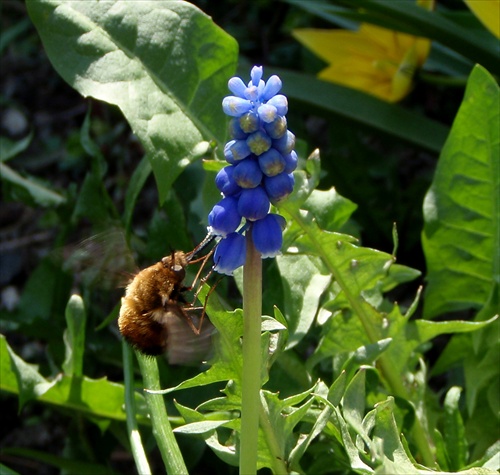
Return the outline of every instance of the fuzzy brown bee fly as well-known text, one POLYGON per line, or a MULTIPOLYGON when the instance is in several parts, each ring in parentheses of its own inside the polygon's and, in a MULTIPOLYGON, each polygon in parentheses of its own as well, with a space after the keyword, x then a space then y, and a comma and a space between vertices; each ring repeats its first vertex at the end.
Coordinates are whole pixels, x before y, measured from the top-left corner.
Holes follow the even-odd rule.
POLYGON ((192 251, 187 253, 176 251, 165 257, 155 264, 140 271, 126 287, 125 295, 122 299, 118 323, 120 332, 127 342, 146 355, 156 356, 165 353, 170 344, 174 332, 189 328, 192 334, 199 335, 204 315, 204 308, 190 306, 185 300, 184 293, 192 288, 185 286, 183 282, 186 275, 186 268, 188 264, 202 260, 203 264, 195 279, 197 280, 204 265, 213 251, 203 258, 193 262, 194 255, 212 239, 208 237, 192 251), (193 315, 193 311, 202 309, 203 312, 197 326, 195 324, 197 316, 193 315), (182 326, 179 330, 179 322, 182 326))

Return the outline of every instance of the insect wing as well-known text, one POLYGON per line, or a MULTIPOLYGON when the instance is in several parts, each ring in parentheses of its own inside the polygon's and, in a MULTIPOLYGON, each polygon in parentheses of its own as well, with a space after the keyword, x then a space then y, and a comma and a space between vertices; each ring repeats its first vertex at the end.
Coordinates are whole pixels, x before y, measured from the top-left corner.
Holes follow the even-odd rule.
POLYGON ((61 257, 63 261, 63 269, 78 277, 85 286, 92 286, 98 284, 107 289, 111 289, 125 286, 136 267, 132 252, 127 244, 123 229, 113 228, 107 231, 94 235, 81 241, 77 244, 66 246, 61 257))
MULTIPOLYGON (((167 346, 166 357, 169 364, 192 365, 197 365, 206 360, 211 356, 212 344, 212 336, 215 331, 215 327, 205 317, 199 336, 194 333, 187 323, 179 307, 178 311, 170 311, 166 312, 165 320, 167 327, 167 346)), ((188 313, 196 327, 199 323, 199 317, 195 316, 192 311, 188 313)))

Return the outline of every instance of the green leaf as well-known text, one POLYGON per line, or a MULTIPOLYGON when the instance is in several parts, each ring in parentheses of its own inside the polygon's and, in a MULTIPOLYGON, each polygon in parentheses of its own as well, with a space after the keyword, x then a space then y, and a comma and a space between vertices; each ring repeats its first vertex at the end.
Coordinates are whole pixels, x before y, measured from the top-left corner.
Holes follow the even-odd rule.
MULTIPOLYGON (((261 391, 261 398, 263 409, 265 416, 260 418, 261 424, 267 444, 267 450, 259 454, 259 462, 264 454, 268 457, 274 456, 279 457, 283 460, 288 460, 291 454, 291 443, 295 438, 293 430, 303 419, 314 402, 314 397, 310 397, 316 386, 313 387, 301 393, 285 399, 280 400, 278 394, 267 391, 261 391), (286 417, 282 416, 286 413, 286 417)), ((274 467, 272 459, 266 462, 265 466, 274 467)))
MULTIPOLYGON (((108 381, 104 378, 96 380, 85 377, 81 378, 73 378, 62 375, 52 381, 46 380, 33 366, 28 364, 13 352, 7 343, 4 336, 0 334, 0 389, 14 393, 19 394, 21 408, 28 400, 35 399, 42 402, 70 409, 89 416, 94 416, 121 421, 125 421, 124 400, 124 389, 123 385, 108 381)), ((145 407, 144 398, 136 392, 135 396, 139 417, 139 423, 149 424, 145 407)))
POLYGON ((283 91, 292 103, 296 101, 300 104, 292 104, 294 108, 302 104, 307 108, 308 113, 315 112, 322 115, 333 114, 401 139, 434 152, 440 151, 447 135, 448 129, 440 123, 426 118, 395 104, 390 104, 356 90, 323 81, 302 73, 288 71, 276 68, 272 71, 279 75, 284 85, 283 91))
POLYGON ((342 412, 345 420, 361 437, 369 445, 369 437, 362 424, 365 412, 365 387, 366 373, 364 369, 360 369, 350 382, 344 395, 342 403, 342 412))
POLYGON ((436 461, 443 470, 449 470, 449 458, 447 453, 446 446, 444 441, 443 436, 437 429, 434 429, 433 438, 435 446, 436 461))
POLYGON ((299 438, 296 445, 290 453, 289 460, 289 467, 298 471, 300 468, 299 462, 314 438, 321 434, 328 422, 334 410, 330 406, 326 405, 316 419, 310 432, 303 437, 299 438))
POLYGON ((329 190, 324 191, 320 190, 314 190, 307 199, 303 205, 303 209, 312 212, 317 220, 320 227, 329 231, 340 231, 342 227, 348 220, 357 207, 354 203, 338 194, 334 187, 329 190))
POLYGON ((330 284, 331 278, 317 259, 306 255, 284 255, 276 258, 280 273, 283 279, 284 305, 284 313, 288 316, 289 328, 288 348, 295 346, 309 331, 318 310, 320 298, 323 293, 330 284))
POLYGON ((53 191, 34 177, 30 176, 23 176, 4 163, 0 163, 0 176, 5 187, 12 187, 9 191, 10 195, 20 201, 25 202, 33 206, 52 207, 56 207, 65 203, 67 199, 62 195, 53 191))
POLYGON ((16 321, 27 334, 49 340, 61 338, 63 327, 62 319, 53 319, 54 315, 62 316, 69 297, 72 281, 51 259, 46 257, 37 266, 28 279, 23 291, 16 316, 16 321))
POLYGON ((113 202, 105 188, 98 169, 95 168, 86 175, 86 176, 78 196, 77 201, 73 210, 72 220, 76 221, 81 218, 89 219, 97 226, 105 226, 109 222, 117 219, 117 212, 113 202))
POLYGON ((395 406, 393 397, 389 397, 386 401, 377 404, 376 409, 375 425, 372 438, 373 442, 372 448, 383 461, 382 466, 377 467, 377 473, 385 473, 406 475, 413 474, 418 474, 419 472, 408 457, 401 442, 398 429, 394 417, 394 410, 395 406))
MULTIPOLYGON (((422 239, 428 270, 424 310, 426 316, 431 317, 447 312, 473 308, 482 308, 492 291, 494 283, 500 281, 500 116, 498 104, 500 99, 499 86, 483 67, 477 66, 470 75, 465 96, 440 157, 433 182, 424 202, 424 214, 425 224, 422 239)), ((499 312, 492 309, 493 314, 499 312)))
POLYGON ((345 371, 342 371, 341 373, 334 382, 329 389, 328 394, 328 400, 334 407, 339 405, 345 391, 347 382, 347 376, 345 371))
POLYGON ((136 202, 142 189, 151 173, 152 172, 151 165, 147 157, 143 157, 135 169, 130 179, 125 198, 125 208, 123 214, 123 222, 126 230, 130 230, 131 224, 136 202))
MULTIPOLYGON (((194 377, 184 381, 175 387, 161 391, 167 393, 176 390, 205 385, 223 381, 233 380, 235 389, 236 399, 240 403, 241 393, 242 359, 242 350, 240 340, 243 333, 243 325, 242 310, 238 309, 232 312, 225 311, 215 291, 210 296, 206 305, 206 310, 211 322, 219 332, 214 337, 214 350, 215 354, 210 362, 211 366, 208 370, 201 373, 194 377)), ((199 300, 203 302, 209 290, 208 286, 204 286, 199 296, 199 300)))
POLYGON ((363 365, 368 365, 373 364, 384 351, 386 351, 392 342, 392 338, 386 338, 375 343, 371 343, 357 348, 343 365, 343 369, 346 373, 347 379, 349 379, 355 371, 363 365))
POLYGON ((39 32, 50 60, 57 71, 67 82, 85 97, 89 96, 118 106, 144 146, 152 165, 162 203, 175 179, 188 164, 201 156, 206 147, 199 148, 199 143, 211 139, 223 144, 226 134, 226 121, 220 106, 221 97, 227 93, 227 79, 234 72, 237 56, 237 43, 212 22, 210 18, 194 6, 186 2, 171 1, 135 2, 116 0, 105 2, 77 2, 66 0, 41 0, 27 3, 28 11, 39 32))
POLYGON ((21 19, 23 20, 18 21, 13 25, 9 28, 5 28, 0 39, 0 54, 4 54, 3 53, 5 49, 12 41, 23 33, 30 28, 30 21, 26 18, 21 19))
MULTIPOLYGON (((78 474, 88 474, 92 473, 102 475, 113 475, 118 473, 103 465, 86 461, 81 461, 58 456, 38 450, 19 448, 9 448, 2 451, 6 454, 25 459, 38 461, 59 468, 62 472, 78 474)), ((9 473, 17 473, 0 471, 1 475, 9 475, 9 473)))
MULTIPOLYGON (((463 364, 467 386, 466 400, 469 413, 472 413, 476 405, 480 392, 488 389, 497 385, 499 375, 498 356, 500 352, 500 322, 497 318, 495 322, 483 331, 481 336, 486 337, 482 346, 477 350, 471 349, 467 355, 463 364)), ((492 404, 490 410, 498 416, 498 409, 497 404, 492 404)), ((482 410, 487 409, 484 406, 482 410)))
POLYGON ((444 428, 443 432, 446 449, 449 459, 450 470, 457 471, 465 467, 467 459, 467 452, 468 446, 465 434, 464 422, 460 413, 459 406, 460 393, 462 389, 458 387, 451 387, 447 393, 444 402, 444 428))
POLYGON ((334 412, 336 413, 338 424, 340 427, 340 431, 345 450, 350 461, 351 469, 356 471, 358 473, 365 475, 373 474, 374 470, 361 459, 357 446, 354 443, 351 436, 347 422, 344 419, 338 407, 334 407, 334 412))
POLYGON ((226 420, 208 421, 204 421, 194 422, 179 427, 174 430, 175 433, 190 434, 204 434, 210 432, 231 422, 231 420, 226 420))
POLYGON ((90 107, 87 111, 85 118, 80 131, 80 142, 82 147, 89 156, 92 157, 92 169, 95 175, 102 179, 105 175, 107 168, 107 164, 105 158, 98 145, 91 136, 90 131, 90 127, 91 123, 90 118, 91 111, 90 107))
MULTIPOLYGON (((208 433, 201 434, 208 446, 216 453, 219 458, 229 465, 236 466, 238 465, 238 455, 233 444, 228 444, 227 441, 219 441, 218 433, 215 429, 212 433, 208 433)), ((198 423, 207 420, 205 415, 197 411, 184 406, 175 401, 174 402, 176 407, 181 415, 186 421, 188 423, 198 423)), ((238 421, 234 422, 238 424, 238 421)))
POLYGON ((11 469, 4 465, 5 464, 0 463, 0 473, 2 473, 2 475, 20 475, 19 472, 17 472, 11 469))
POLYGON ((15 142, 4 136, 0 136, 0 162, 5 162, 14 157, 26 149, 29 145, 33 137, 33 132, 30 132, 30 134, 23 138, 15 142))
POLYGON ((388 349, 387 354, 392 368, 401 375, 413 352, 414 352, 424 343, 442 334, 449 334, 473 332, 483 328, 495 321, 495 317, 485 322, 452 321, 440 322, 435 322, 423 320, 414 320, 408 321, 408 319, 399 315, 397 311, 393 311, 387 317, 389 327, 388 336, 393 337, 393 342, 388 349))
POLYGON ((67 376, 83 377, 83 362, 85 339, 86 314, 83 299, 78 295, 75 294, 70 297, 65 313, 67 328, 63 336, 66 349, 65 360, 62 367, 64 372, 67 376))
POLYGON ((51 382, 45 379, 37 370, 36 366, 27 363, 14 353, 10 347, 6 343, 5 337, 1 334, 0 343, 1 346, 0 351, 2 362, 2 389, 13 390, 19 394, 19 410, 21 410, 28 401, 39 398, 57 383, 57 379, 51 382))

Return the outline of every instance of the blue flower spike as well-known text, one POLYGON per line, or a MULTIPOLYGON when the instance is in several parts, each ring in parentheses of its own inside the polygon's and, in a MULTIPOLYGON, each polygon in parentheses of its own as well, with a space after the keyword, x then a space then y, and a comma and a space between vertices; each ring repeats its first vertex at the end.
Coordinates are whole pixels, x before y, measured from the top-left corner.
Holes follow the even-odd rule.
POLYGON ((223 168, 216 176, 216 184, 223 197, 213 208, 208 217, 209 232, 221 238, 214 255, 215 271, 232 276, 233 270, 245 264, 246 248, 245 233, 251 229, 253 244, 264 259, 280 255, 283 240, 282 233, 286 224, 282 216, 270 212, 271 205, 281 202, 292 192, 294 183, 293 172, 297 165, 297 155, 295 151, 295 135, 288 130, 286 117, 288 102, 286 96, 279 94, 282 87, 282 80, 276 74, 263 81, 263 67, 254 66, 250 72, 250 81, 246 84, 240 77, 233 77, 227 83, 232 95, 223 98, 222 105, 224 113, 232 118, 228 127, 231 139, 224 148, 224 155, 229 165, 223 168))
POLYGON ((246 240, 244 236, 236 232, 234 232, 227 235, 226 238, 221 240, 218 244, 215 251, 214 256, 215 265, 214 270, 222 274, 232 275, 234 270, 245 263, 246 251, 246 240))

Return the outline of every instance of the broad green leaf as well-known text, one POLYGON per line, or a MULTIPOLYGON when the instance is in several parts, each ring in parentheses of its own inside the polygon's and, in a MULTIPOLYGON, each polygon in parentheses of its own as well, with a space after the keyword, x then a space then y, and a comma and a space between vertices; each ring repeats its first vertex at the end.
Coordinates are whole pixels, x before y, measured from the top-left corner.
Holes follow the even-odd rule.
POLYGON ((57 71, 67 82, 85 97, 89 96, 118 106, 145 148, 156 178, 162 203, 175 178, 190 162, 200 157, 204 149, 198 145, 208 139, 224 143, 226 122, 220 106, 221 97, 227 94, 226 82, 235 70, 237 46, 234 40, 214 24, 210 18, 194 6, 186 2, 172 1, 133 1, 116 0, 104 2, 57 0, 27 1, 28 11, 39 32, 50 60, 57 71))
POLYGON ((11 197, 28 204, 32 206, 51 207, 56 207, 65 203, 66 199, 64 196, 52 190, 40 182, 37 178, 30 176, 23 176, 4 163, 0 163, 0 175, 4 187, 9 189, 8 193, 11 197))
MULTIPOLYGON (((500 115, 499 107, 500 91, 494 79, 482 67, 477 66, 471 74, 463 101, 440 157, 433 182, 424 202, 424 214, 425 224, 422 239, 428 270, 424 311, 429 318, 446 312, 472 308, 482 308, 492 291, 494 283, 500 281, 500 115)), ((498 309, 492 309, 492 314, 498 313, 498 309)))
MULTIPOLYGON (((0 335, 0 389, 13 393, 19 394, 20 404, 24 404, 27 400, 36 398, 37 401, 54 405, 80 412, 88 416, 124 421, 125 417, 124 405, 124 389, 123 385, 102 379, 95 380, 86 377, 80 378, 72 378, 62 375, 52 381, 46 380, 33 366, 26 363, 11 350, 4 337, 0 335)), ((143 397, 136 393, 136 403, 138 410, 139 422, 149 425, 143 397)))
POLYGON ((13 390, 19 394, 19 410, 21 410, 28 401, 39 398, 58 382, 57 380, 51 381, 46 380, 38 371, 35 365, 28 364, 12 351, 2 334, 0 342, 1 346, 0 353, 2 356, 2 389, 13 390))
POLYGON ((440 151, 447 135, 448 129, 440 123, 426 118, 395 104, 389 104, 356 90, 319 80, 307 74, 278 69, 272 71, 279 75, 284 85, 283 89, 295 109, 302 104, 309 110, 323 115, 333 114, 383 132, 434 152, 440 151))
POLYGON ((343 197, 336 192, 335 187, 325 191, 319 190, 314 190, 304 203, 302 208, 313 213, 320 227, 328 231, 340 231, 342 227, 348 220, 357 207, 353 202, 343 197))
POLYGON ((308 332, 313 322, 317 312, 321 295, 330 284, 331 278, 325 271, 319 260, 306 255, 283 255, 276 258, 280 273, 283 279, 284 305, 284 313, 289 321, 288 328, 290 333, 287 344, 288 348, 295 346, 308 332))

